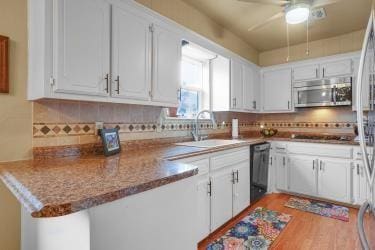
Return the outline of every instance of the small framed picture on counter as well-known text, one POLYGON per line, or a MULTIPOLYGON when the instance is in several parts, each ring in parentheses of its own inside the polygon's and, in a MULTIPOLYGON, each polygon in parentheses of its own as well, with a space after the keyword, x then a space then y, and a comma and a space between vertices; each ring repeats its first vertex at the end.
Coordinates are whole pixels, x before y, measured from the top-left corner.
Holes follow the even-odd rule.
POLYGON ((100 132, 103 144, 104 150, 104 155, 107 156, 113 155, 119 153, 121 150, 120 140, 119 137, 118 130, 114 128, 115 129, 101 129, 101 132, 100 132))

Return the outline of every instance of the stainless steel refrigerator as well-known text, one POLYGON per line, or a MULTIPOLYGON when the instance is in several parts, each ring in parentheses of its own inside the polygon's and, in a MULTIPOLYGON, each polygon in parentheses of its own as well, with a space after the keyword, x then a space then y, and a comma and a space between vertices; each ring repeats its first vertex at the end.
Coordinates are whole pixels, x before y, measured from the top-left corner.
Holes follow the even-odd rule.
POLYGON ((374 171, 375 155, 375 110, 374 106, 375 84, 375 39, 374 35, 375 30, 374 9, 373 6, 366 31, 362 49, 358 75, 357 82, 356 97, 358 132, 359 140, 362 153, 369 193, 368 194, 367 200, 361 207, 358 214, 358 220, 357 222, 358 232, 363 249, 375 249, 375 206, 374 185, 375 169, 374 171), (363 110, 365 106, 367 110, 363 110))

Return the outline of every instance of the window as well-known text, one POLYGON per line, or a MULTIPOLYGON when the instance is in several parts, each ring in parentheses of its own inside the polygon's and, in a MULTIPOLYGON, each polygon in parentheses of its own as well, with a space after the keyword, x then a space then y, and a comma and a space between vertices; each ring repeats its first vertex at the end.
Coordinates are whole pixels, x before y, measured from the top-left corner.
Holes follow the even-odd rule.
POLYGON ((204 67, 204 63, 195 59, 183 56, 181 66, 181 82, 180 95, 179 106, 177 110, 177 117, 186 118, 193 118, 199 111, 202 107, 202 103, 205 93, 203 86, 204 79, 203 76, 204 67))
MULTIPOLYGON (((217 57, 210 52, 198 46, 185 41, 182 44, 181 78, 181 82, 179 94, 179 105, 177 109, 169 109, 169 116, 174 117, 188 119, 194 118, 199 111, 203 109, 210 109, 210 81, 209 77, 210 73, 210 60, 217 57)), ((202 118, 209 118, 207 114, 202 118)))

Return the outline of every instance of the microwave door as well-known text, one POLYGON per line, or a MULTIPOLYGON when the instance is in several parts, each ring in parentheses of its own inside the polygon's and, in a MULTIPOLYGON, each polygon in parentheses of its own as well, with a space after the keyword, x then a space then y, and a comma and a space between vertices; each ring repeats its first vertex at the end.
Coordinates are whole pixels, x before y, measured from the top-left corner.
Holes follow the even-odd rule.
POLYGON ((312 87, 296 88, 295 98, 296 98, 295 106, 298 107, 325 106, 335 105, 334 104, 334 92, 332 88, 323 88, 320 86, 316 86, 318 87, 312 87))

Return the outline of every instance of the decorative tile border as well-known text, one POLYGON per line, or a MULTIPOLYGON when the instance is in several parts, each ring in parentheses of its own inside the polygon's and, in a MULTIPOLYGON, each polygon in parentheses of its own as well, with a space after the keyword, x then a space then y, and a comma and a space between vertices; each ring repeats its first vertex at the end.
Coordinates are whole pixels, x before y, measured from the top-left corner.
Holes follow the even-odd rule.
MULTIPOLYGON (((44 137, 67 136, 95 135, 95 124, 89 123, 74 123, 70 124, 66 123, 62 124, 52 123, 33 123, 33 138, 44 137)), ((136 123, 132 124, 124 123, 111 123, 105 124, 105 127, 110 128, 118 128, 120 133, 158 132, 177 131, 190 131, 193 127, 192 121, 169 121, 162 124, 162 125, 154 123, 136 123)), ((291 122, 269 121, 264 121, 260 122, 247 122, 239 124, 240 128, 257 129, 262 125, 266 127, 281 128, 296 128, 319 129, 352 129, 356 123, 350 122, 342 122, 338 123, 332 122, 328 123, 320 122, 291 122)), ((214 129, 211 123, 204 122, 200 124, 200 128, 207 130, 214 130, 227 129, 231 128, 231 123, 218 123, 216 128, 214 129)))

